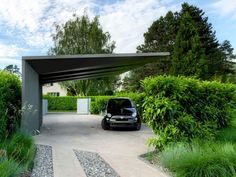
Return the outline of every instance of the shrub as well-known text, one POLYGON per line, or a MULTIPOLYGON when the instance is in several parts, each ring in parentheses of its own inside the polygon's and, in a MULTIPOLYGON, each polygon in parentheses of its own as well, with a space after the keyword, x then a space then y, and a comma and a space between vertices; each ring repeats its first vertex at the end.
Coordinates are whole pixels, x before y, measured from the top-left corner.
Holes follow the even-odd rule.
MULTIPOLYGON (((91 103, 90 110, 92 114, 98 114, 106 109, 106 106, 109 99, 117 97, 128 97, 130 98, 136 103, 138 111, 139 111, 140 115, 142 114, 142 106, 144 98, 144 94, 130 93, 120 93, 114 96, 87 96, 91 99, 91 103)), ((43 98, 48 100, 48 107, 49 111, 76 111, 77 107, 77 99, 80 98, 88 98, 86 97, 79 97, 71 96, 59 97, 47 96, 43 96, 45 97, 43 98)))
POLYGON ((48 100, 48 110, 61 110, 74 111, 78 108, 76 108, 77 102, 78 97, 70 96, 55 97, 53 96, 43 96, 45 97, 43 98, 48 100))
POLYGON ((205 176, 212 177, 231 177, 236 175, 236 151, 235 147, 231 144, 218 144, 210 142, 202 143, 195 142, 192 144, 183 144, 183 143, 168 147, 160 153, 160 160, 163 166, 167 168, 171 171, 175 173, 177 177, 207 177, 205 176))
POLYGON ((106 110, 106 106, 108 102, 109 99, 114 98, 113 96, 98 96, 94 97, 93 101, 91 101, 91 105, 90 110, 92 114, 99 114, 99 113, 104 111, 106 110))
POLYGON ((0 71, 0 140, 4 139, 10 134, 16 130, 20 124, 20 120, 21 116, 19 115, 19 111, 21 108, 21 83, 18 77, 15 75, 5 71, 0 71))
POLYGON ((156 137, 150 140, 150 144, 156 146, 156 148, 163 149, 164 146, 172 142, 187 141, 198 138, 199 139, 212 139, 219 129, 229 126, 231 120, 232 114, 230 114, 230 110, 235 106, 235 86, 231 84, 223 84, 215 81, 211 82, 207 81, 202 81, 192 78, 168 76, 160 76, 156 77, 150 77, 141 82, 146 95, 143 107, 144 111, 143 116, 156 135, 156 137))
POLYGON ((216 140, 220 141, 221 142, 225 142, 236 143, 236 111, 233 111, 232 114, 233 114, 233 118, 232 122, 230 126, 223 129, 217 133, 216 140))
POLYGON ((143 106, 145 95, 144 93, 140 93, 126 92, 119 92, 118 94, 117 92, 115 96, 118 97, 127 97, 132 99, 132 100, 135 104, 139 113, 139 115, 142 115, 143 111, 142 104, 143 106))

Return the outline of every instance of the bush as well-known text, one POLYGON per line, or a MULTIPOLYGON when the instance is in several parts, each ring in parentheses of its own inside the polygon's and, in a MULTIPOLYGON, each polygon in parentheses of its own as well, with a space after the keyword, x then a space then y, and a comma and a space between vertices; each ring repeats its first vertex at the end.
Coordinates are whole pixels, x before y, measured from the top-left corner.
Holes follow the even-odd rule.
POLYGON ((233 119, 230 126, 223 129, 217 133, 216 140, 221 142, 225 142, 236 143, 236 111, 234 111, 232 112, 233 116, 233 119))
POLYGON ((231 144, 218 144, 210 142, 202 143, 195 142, 190 145, 181 143, 167 148, 160 153, 160 160, 163 166, 169 169, 170 171, 175 173, 177 177, 231 177, 236 175, 236 151, 235 147, 231 144))
POLYGON ((126 92, 119 92, 121 93, 116 93, 116 95, 114 96, 119 97, 126 97, 131 98, 133 102, 134 102, 136 106, 140 116, 142 115, 143 111, 142 104, 143 106, 145 95, 144 93, 140 93, 126 92))
POLYGON ((62 110, 71 111, 76 111, 77 107, 77 101, 78 97, 70 96, 55 97, 53 96, 43 96, 45 97, 43 98, 48 100, 48 110, 52 110, 55 111, 60 110, 58 111, 62 110))
POLYGON ((144 110, 143 117, 145 119, 156 135, 156 137, 150 140, 150 144, 155 146, 156 148, 163 149, 165 145, 174 142, 185 141, 189 142, 193 139, 211 139, 215 137, 215 135, 219 129, 229 126, 232 117, 231 110, 235 105, 235 86, 231 84, 223 84, 215 81, 211 82, 207 81, 202 81, 192 78, 168 76, 160 76, 156 77, 150 77, 141 82, 146 95, 143 107, 144 110))
POLYGON ((100 112, 104 112, 106 110, 106 106, 108 102, 109 99, 114 98, 113 96, 96 96, 91 102, 91 106, 90 108, 91 114, 99 114, 100 112))
POLYGON ((1 140, 5 139, 8 135, 12 133, 18 128, 20 124, 20 120, 21 116, 20 117, 19 111, 21 108, 21 83, 18 77, 15 75, 5 71, 0 71, 0 140, 1 140))

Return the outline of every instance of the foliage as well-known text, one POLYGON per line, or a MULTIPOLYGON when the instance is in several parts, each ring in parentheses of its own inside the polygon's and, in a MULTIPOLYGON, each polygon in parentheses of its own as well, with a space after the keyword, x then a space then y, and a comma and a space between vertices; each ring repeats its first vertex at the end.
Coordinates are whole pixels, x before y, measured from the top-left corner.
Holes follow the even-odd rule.
POLYGON ((35 147, 33 139, 30 135, 21 132, 17 132, 7 139, 3 141, 1 141, 0 146, 0 150, 5 151, 7 152, 1 155, 0 156, 0 172, 1 176, 8 177, 13 176, 11 177, 18 176, 24 172, 31 169, 33 167, 33 163, 35 154, 35 147))
POLYGON ((188 13, 184 13, 180 21, 180 25, 176 38, 174 46, 174 49, 172 57, 172 73, 175 75, 196 76, 200 78, 204 78, 207 71, 207 66, 205 60, 205 56, 203 48, 201 46, 200 39, 197 31, 196 26, 188 13))
POLYGON ((19 111, 21 108, 21 83, 18 77, 17 76, 6 71, 0 71, 0 140, 4 139, 15 130, 17 129, 20 124, 20 120, 21 116, 20 117, 19 111))
POLYGON ((114 98, 113 96, 99 96, 95 98, 94 101, 91 102, 91 113, 94 114, 98 114, 105 111, 106 110, 106 106, 108 102, 109 99, 114 98))
POLYGON ((35 151, 35 147, 33 139, 31 136, 25 133, 20 132, 17 132, 11 137, 10 141, 7 146, 7 155, 15 161, 22 165, 24 165, 28 167, 31 166, 34 159, 35 151))
POLYGON ((9 72, 15 74, 20 77, 21 76, 20 69, 17 65, 11 65, 13 64, 6 66, 4 69, 4 70, 9 72))
MULTIPOLYGON (((112 53, 115 47, 115 42, 111 40, 110 34, 108 32, 104 32, 101 27, 98 17, 95 17, 91 22, 86 14, 81 17, 74 15, 72 19, 68 21, 63 25, 56 25, 56 34, 54 34, 53 39, 54 43, 54 47, 50 49, 49 54, 54 55, 65 55, 88 54, 97 54, 112 53)), ((115 90, 116 86, 116 83, 119 78, 115 76, 111 76, 104 78, 87 80, 73 81, 66 81, 61 83, 62 87, 66 88, 70 95, 74 96, 77 95, 84 96, 90 95, 105 94, 106 92, 115 90)))
POLYGON ((232 116, 230 113, 231 108, 235 107, 235 86, 231 84, 225 84, 215 81, 212 82, 208 81, 202 81, 192 78, 168 76, 160 76, 156 77, 150 77, 145 79, 142 83, 142 85, 146 95, 145 101, 143 105, 144 112, 143 117, 156 135, 149 143, 157 148, 162 149, 169 143, 183 141, 189 142, 193 139, 212 139, 219 129, 229 126, 232 116))
POLYGON ((19 176, 25 169, 16 162, 13 160, 11 159, 7 160, 9 159, 5 160, 1 162, 0 163, 0 171, 1 177, 12 177, 19 176))
POLYGON ((182 143, 173 145, 167 148, 160 153, 160 160, 162 165, 167 168, 177 176, 175 177, 207 177, 205 176, 212 177, 231 177, 236 175, 236 147, 229 143, 223 144, 210 142, 198 143, 200 142, 195 142, 191 144, 182 143))
POLYGON ((142 106, 144 98, 144 94, 143 93, 139 94, 135 93, 130 93, 122 92, 117 94, 113 96, 90 96, 86 97, 85 95, 84 97, 78 96, 80 97, 73 96, 59 97, 47 96, 43 96, 45 97, 43 98, 48 100, 48 107, 49 111, 76 111, 77 107, 77 99, 80 98, 90 98, 91 100, 91 105, 90 110, 92 114, 98 114, 104 111, 105 111, 107 103, 108 100, 112 98, 119 97, 128 97, 132 99, 136 105, 140 115, 142 114, 142 106))
MULTIPOLYGON (((205 14, 205 12, 197 7, 186 3, 182 3, 182 9, 178 12, 173 12, 169 11, 166 15, 161 17, 152 23, 152 24, 144 35, 144 43, 137 47, 137 52, 169 52, 173 55, 174 46, 177 34, 180 27, 180 22, 187 12, 190 15, 196 26, 196 28, 200 41, 201 47, 204 53, 208 70, 205 74, 204 78, 211 80, 216 78, 225 81, 227 75, 233 72, 232 67, 232 63, 228 62, 235 58, 235 54, 234 56, 233 53, 232 47, 229 41, 224 41, 221 45, 217 39, 211 23, 209 23, 208 18, 205 14)), ((145 77, 150 76, 165 74, 170 74, 171 62, 171 56, 166 62, 162 61, 155 63, 149 64, 135 70, 131 71, 131 73, 126 79, 125 85, 129 86, 125 90, 134 91, 142 91, 140 80, 144 79, 145 77)))
POLYGON ((119 78, 117 75, 116 77, 112 77, 93 79, 86 80, 80 81, 69 81, 61 82, 59 83, 61 87, 67 90, 69 96, 79 96, 98 95, 112 95, 114 90, 119 86, 119 78))
POLYGON ((58 97, 48 96, 43 96, 45 97, 43 98, 48 100, 48 110, 52 110, 54 111, 58 110, 75 111, 77 108, 77 99, 80 97, 70 96, 62 96, 58 97))
POLYGON ((235 109, 232 113, 233 118, 231 123, 229 127, 223 128, 222 130, 217 133, 216 140, 222 142, 226 142, 235 143, 236 145, 236 113, 235 109))

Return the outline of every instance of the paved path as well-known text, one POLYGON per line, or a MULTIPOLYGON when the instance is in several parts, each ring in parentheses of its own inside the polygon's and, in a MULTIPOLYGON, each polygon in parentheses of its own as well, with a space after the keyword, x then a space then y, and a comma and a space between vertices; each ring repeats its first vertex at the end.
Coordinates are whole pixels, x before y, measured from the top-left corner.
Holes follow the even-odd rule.
POLYGON ((96 152, 122 177, 165 177, 165 175, 153 167, 138 159, 138 155, 148 152, 149 150, 146 144, 147 139, 153 135, 149 128, 143 125, 141 131, 125 131, 117 130, 105 131, 101 128, 100 123, 102 118, 101 116, 89 115, 63 114, 49 114, 44 117, 42 130, 40 135, 35 136, 36 143, 46 145, 52 146, 53 150, 54 176, 57 177, 87 177, 86 176, 82 168, 73 151, 73 149, 96 152))

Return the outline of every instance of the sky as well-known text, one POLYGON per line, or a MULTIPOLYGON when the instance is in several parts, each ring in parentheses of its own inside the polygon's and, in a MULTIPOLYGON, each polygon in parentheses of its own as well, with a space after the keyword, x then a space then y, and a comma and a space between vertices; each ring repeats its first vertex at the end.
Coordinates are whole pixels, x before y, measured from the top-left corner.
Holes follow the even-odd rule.
POLYGON ((82 15, 86 12, 90 18, 98 16, 103 30, 111 33, 111 39, 116 42, 116 46, 115 53, 135 53, 138 45, 142 44, 144 40, 143 35, 151 24, 161 16, 165 15, 169 11, 179 11, 183 2, 187 2, 205 10, 205 15, 209 17, 209 22, 213 24, 213 28, 216 32, 216 36, 219 41, 229 40, 236 50, 236 0, 188 0, 184 1, 176 0, 1 0, 0 7, 0 69, 10 64, 17 64, 21 69, 21 60, 22 56, 28 56, 47 55, 48 50, 53 46, 52 36, 55 32, 55 24, 62 24, 71 19, 73 14, 82 15))

